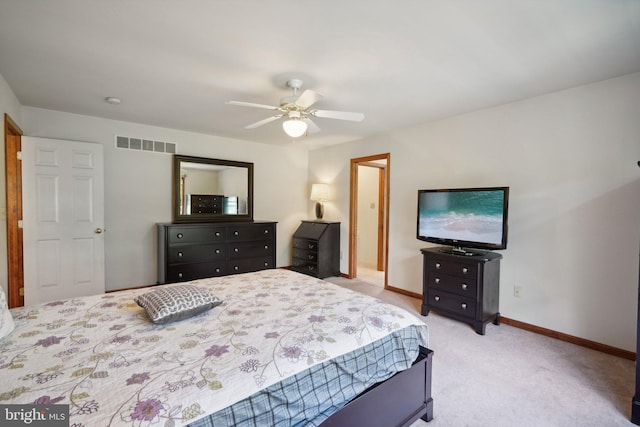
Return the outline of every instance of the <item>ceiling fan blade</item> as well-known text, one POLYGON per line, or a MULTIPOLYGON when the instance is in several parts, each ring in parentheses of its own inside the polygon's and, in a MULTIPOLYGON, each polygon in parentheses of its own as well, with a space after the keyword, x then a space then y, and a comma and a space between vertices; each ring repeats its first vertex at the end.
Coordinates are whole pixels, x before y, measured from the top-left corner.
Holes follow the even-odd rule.
POLYGON ((309 107, 324 97, 317 92, 307 89, 301 94, 295 102, 294 104, 303 109, 305 109, 309 107))
POLYGON ((307 133, 316 133, 320 131, 320 129, 317 125, 317 124, 307 117, 305 120, 307 123, 308 124, 307 133))
POLYGON ((258 127, 276 120, 284 116, 282 115, 277 115, 259 121, 246 126, 245 125, 245 129, 253 129, 258 127))
POLYGON ((326 110, 315 110, 310 113, 316 117, 344 120, 360 122, 364 119, 364 114, 355 112, 332 111, 326 110))
POLYGON ((259 108, 274 110, 278 110, 280 108, 279 107, 262 104, 253 103, 237 101, 227 101, 226 104, 232 105, 243 106, 259 108))

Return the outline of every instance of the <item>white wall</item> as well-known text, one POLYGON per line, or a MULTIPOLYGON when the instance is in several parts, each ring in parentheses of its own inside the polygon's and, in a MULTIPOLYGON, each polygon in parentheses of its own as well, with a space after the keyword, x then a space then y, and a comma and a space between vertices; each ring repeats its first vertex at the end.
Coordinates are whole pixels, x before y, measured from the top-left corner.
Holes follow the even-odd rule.
POLYGON ((290 265, 290 239, 300 220, 307 217, 307 152, 303 145, 277 146, 233 140, 201 134, 28 107, 22 109, 24 135, 100 143, 104 145, 105 167, 105 225, 106 289, 111 290, 153 284, 157 281, 157 253, 156 222, 172 222, 172 155, 166 154, 115 148, 115 135, 128 136, 176 143, 178 154, 242 161, 254 163, 254 220, 277 220, 277 266, 290 265))
MULTIPOLYGON (((344 255, 348 250, 349 187, 349 162, 351 158, 390 152, 390 198, 389 285, 418 293, 422 292, 422 270, 420 248, 428 245, 415 239, 417 190, 421 188, 443 188, 477 186, 510 186, 509 241, 501 266, 500 312, 503 316, 635 352, 636 315, 640 226, 640 124, 638 116, 640 101, 640 72, 618 78, 392 132, 362 141, 314 150, 309 154, 309 181, 333 183, 337 197, 327 206, 328 218, 342 222, 341 245, 344 255), (513 297, 513 285, 522 286, 522 297, 513 297)), ((341 260, 341 271, 347 272, 347 255, 341 260)))
MULTIPOLYGON (((6 220, 6 196, 5 173, 5 157, 4 138, 2 136, 0 144, 0 285, 7 293, 7 236, 6 231, 7 227, 6 220)), ((21 105, 13 92, 2 75, 0 75, 0 113, 2 123, 4 127, 4 114, 8 114, 15 123, 22 128, 21 105)))

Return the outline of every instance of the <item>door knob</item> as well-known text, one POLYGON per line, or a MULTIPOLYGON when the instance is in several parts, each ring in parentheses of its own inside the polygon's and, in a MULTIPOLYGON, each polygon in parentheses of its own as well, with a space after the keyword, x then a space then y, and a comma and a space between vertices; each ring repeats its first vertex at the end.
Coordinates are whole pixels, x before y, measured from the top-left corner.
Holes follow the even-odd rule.
POLYGON ((103 231, 103 229, 101 228, 96 228, 94 232, 96 234, 101 234, 103 231))

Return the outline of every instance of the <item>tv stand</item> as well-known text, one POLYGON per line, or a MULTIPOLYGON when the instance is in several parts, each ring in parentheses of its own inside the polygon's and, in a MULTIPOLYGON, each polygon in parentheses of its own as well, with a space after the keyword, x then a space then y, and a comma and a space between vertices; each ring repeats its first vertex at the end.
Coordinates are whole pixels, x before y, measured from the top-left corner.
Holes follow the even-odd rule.
POLYGON ((476 254, 460 256, 451 250, 444 252, 442 248, 426 248, 421 250, 423 257, 423 302, 421 308, 421 313, 424 317, 432 310, 449 317, 471 324, 479 335, 484 335, 486 324, 491 322, 499 326, 499 287, 500 263, 501 255, 493 252, 487 252, 483 254, 476 254))

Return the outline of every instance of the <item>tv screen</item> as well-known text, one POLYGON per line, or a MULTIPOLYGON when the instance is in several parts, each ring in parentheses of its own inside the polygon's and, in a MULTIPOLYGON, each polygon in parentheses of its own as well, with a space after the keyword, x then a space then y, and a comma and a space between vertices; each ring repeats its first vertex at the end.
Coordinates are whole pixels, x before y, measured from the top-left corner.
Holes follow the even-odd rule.
POLYGON ((418 190, 417 238, 429 242, 452 246, 460 252, 464 247, 491 250, 506 249, 507 245, 508 217, 508 187, 494 187, 486 188, 418 190))

